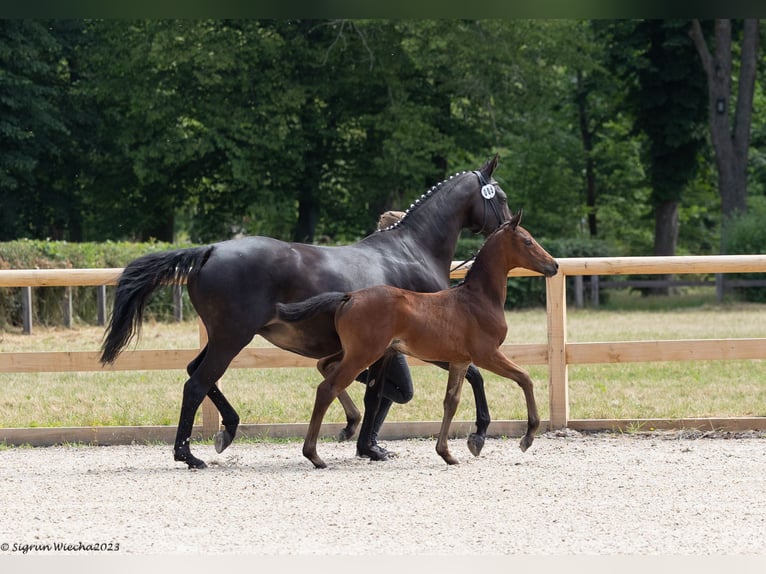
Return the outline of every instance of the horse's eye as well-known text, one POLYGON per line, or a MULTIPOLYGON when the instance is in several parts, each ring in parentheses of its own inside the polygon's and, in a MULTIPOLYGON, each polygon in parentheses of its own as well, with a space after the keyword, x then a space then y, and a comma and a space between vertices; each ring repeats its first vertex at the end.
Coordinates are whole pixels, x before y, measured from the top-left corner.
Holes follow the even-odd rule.
POLYGON ((524 244, 529 247, 530 245, 531 247, 533 243, 531 239, 527 238, 528 239, 524 239, 524 244))

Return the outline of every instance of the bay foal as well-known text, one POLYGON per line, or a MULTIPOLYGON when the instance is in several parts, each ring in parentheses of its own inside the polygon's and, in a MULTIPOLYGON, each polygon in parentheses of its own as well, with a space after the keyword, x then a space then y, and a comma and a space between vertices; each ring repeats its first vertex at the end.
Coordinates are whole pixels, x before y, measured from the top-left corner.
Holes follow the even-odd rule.
POLYGON ((549 276, 557 274, 558 264, 520 224, 521 211, 489 236, 462 283, 455 287, 432 293, 420 293, 385 285, 376 286, 345 293, 328 292, 297 303, 276 305, 280 319, 290 322, 300 321, 322 313, 334 313, 335 326, 343 350, 318 361, 318 368, 325 378, 317 389, 315 403, 302 452, 319 469, 327 466, 317 453, 316 445, 322 421, 330 403, 366 368, 388 353, 399 352, 425 361, 449 363, 449 373, 444 405, 444 413, 436 448, 437 453, 450 465, 459 462, 448 450, 448 430, 459 403, 463 380, 470 363, 517 382, 524 392, 528 416, 527 430, 520 443, 521 450, 526 451, 533 441, 539 422, 532 381, 527 372, 506 357, 500 349, 508 330, 504 310, 509 269, 521 267, 549 276))

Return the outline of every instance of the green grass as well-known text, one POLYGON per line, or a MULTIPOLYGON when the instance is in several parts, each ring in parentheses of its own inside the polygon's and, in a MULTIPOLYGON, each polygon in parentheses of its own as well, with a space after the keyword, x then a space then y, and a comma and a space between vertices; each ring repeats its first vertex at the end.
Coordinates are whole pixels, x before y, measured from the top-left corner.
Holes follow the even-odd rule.
MULTIPOLYGON (((570 418, 661 418, 747 416, 766 416, 766 360, 738 361, 664 362, 570 366, 570 418)), ((23 427, 129 425, 176 425, 185 375, 184 364, 178 370, 92 373, 0 373, 0 427, 23 427)), ((728 303, 719 305, 702 296, 691 306, 686 298, 632 299, 623 296, 619 310, 613 297, 610 306, 598 309, 568 309, 568 338, 569 342, 698 338, 763 337, 766 333, 766 305, 728 303)), ((322 380, 314 368, 284 369, 229 369, 221 382, 225 393, 240 414, 243 423, 306 422, 310 417, 316 385, 322 380)), ((13 332, 0 332, 0 351, 97 350, 104 330, 93 326, 73 330, 36 328, 32 337, 13 332)), ((395 406, 388 417, 392 421, 440 420, 447 373, 435 367, 416 366, 412 368, 415 384, 415 397, 409 404, 395 406)), ((486 388, 493 420, 527 418, 523 396, 516 384, 485 372, 486 388)), ((146 324, 138 348, 193 348, 199 346, 196 322, 177 324, 146 324)), ((508 343, 543 343, 547 340, 545 311, 541 309, 508 312, 508 343)), ((536 384, 535 390, 542 419, 549 418, 547 366, 526 366, 536 384)), ((456 420, 474 420, 475 408, 470 386, 466 382, 456 420)), ((336 401, 324 419, 329 422, 344 422, 344 413, 336 401)), ((361 408, 363 385, 354 382, 348 391, 361 408)), ((268 345, 257 337, 253 345, 268 345)))

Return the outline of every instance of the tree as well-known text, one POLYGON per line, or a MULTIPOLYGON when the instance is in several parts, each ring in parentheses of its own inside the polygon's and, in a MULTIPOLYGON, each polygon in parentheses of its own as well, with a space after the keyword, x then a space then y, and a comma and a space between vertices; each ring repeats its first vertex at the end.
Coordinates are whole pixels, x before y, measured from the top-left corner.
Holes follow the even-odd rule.
POLYGON ((687 36, 688 22, 676 20, 638 20, 610 22, 608 29, 613 39, 612 66, 616 73, 628 83, 627 103, 635 119, 635 128, 647 135, 647 158, 652 188, 652 204, 655 216, 654 255, 675 255, 679 226, 678 211, 684 189, 695 175, 699 166, 698 157, 705 145, 703 125, 705 110, 705 90, 695 49, 687 36))
POLYGON ((62 49, 55 36, 45 23, 32 20, 0 20, 0 203, 2 210, 0 217, 0 239, 12 239, 20 236, 64 238, 65 221, 61 221, 61 208, 67 204, 67 197, 52 193, 51 183, 44 175, 53 172, 66 145, 65 139, 69 132, 61 111, 66 79, 66 62, 61 60, 62 49))
POLYGON ((694 20, 691 25, 690 34, 699 55, 707 79, 710 134, 715 153, 722 213, 724 220, 747 211, 747 183, 748 157, 756 73, 758 60, 759 19, 746 19, 743 25, 736 102, 732 104, 734 85, 733 49, 732 42, 732 21, 728 19, 716 19, 714 25, 714 50, 712 54, 699 20, 694 20), (732 107, 735 114, 731 118, 732 107))

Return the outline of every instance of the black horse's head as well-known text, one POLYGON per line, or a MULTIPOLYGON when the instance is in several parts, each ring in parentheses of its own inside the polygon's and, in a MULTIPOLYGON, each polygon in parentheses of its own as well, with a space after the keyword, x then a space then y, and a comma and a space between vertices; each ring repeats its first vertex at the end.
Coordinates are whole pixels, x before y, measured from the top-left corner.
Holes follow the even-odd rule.
POLYGON ((487 236, 495 230, 503 223, 511 219, 511 213, 507 203, 507 195, 497 182, 492 177, 498 163, 498 155, 493 156, 480 169, 466 174, 466 181, 464 185, 470 195, 466 217, 466 226, 473 232, 487 236))

